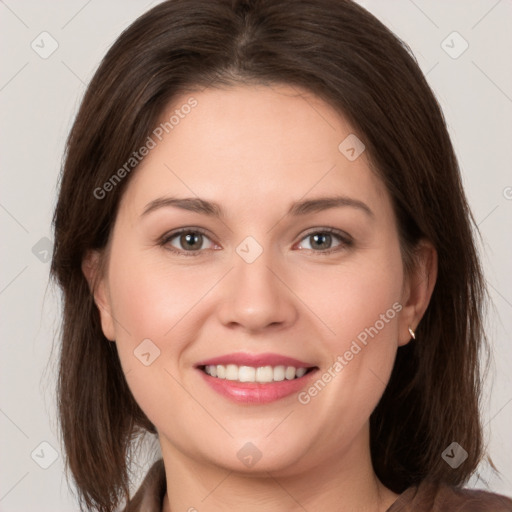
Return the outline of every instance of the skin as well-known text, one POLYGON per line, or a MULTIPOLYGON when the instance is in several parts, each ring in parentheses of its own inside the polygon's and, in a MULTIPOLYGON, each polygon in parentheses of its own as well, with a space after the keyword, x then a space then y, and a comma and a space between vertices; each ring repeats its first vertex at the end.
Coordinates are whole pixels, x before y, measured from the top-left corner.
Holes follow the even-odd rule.
MULTIPOLYGON (((398 498, 377 479, 372 467, 369 448, 369 419, 389 380, 398 347, 411 341, 408 328, 417 326, 429 302, 436 278, 436 252, 427 241, 419 245, 417 270, 409 276, 404 273, 396 225, 389 194, 369 166, 366 152, 351 163, 337 147, 354 130, 333 108, 310 94, 285 85, 244 86, 193 93, 198 105, 148 154, 132 177, 124 193, 106 253, 89 252, 82 267, 93 288, 105 336, 116 343, 130 389, 142 409, 157 428, 168 480, 163 511, 222 511, 229 502, 231 510, 260 511, 384 511, 398 498), (296 358, 318 366, 321 375, 364 329, 372 325, 396 302, 403 308, 306 406, 299 403, 295 394, 265 405, 236 404, 207 387, 194 365, 208 358, 240 351, 253 353, 272 352, 296 358), (339 194, 363 201, 374 214, 347 205, 301 216, 285 215, 292 202, 339 194), (143 216, 144 209, 157 198, 170 197, 198 197, 219 203, 225 215, 220 219, 174 207, 160 207, 143 216), (203 228, 208 234, 195 247, 196 257, 173 253, 170 248, 187 252, 178 235, 163 245, 158 240, 177 228, 203 228), (134 356, 134 350, 147 337, 160 349, 160 356, 147 367, 134 356), (252 264, 241 258, 235 248, 249 235, 264 249, 252 264), (340 230, 352 237, 353 243, 348 246, 335 236, 320 248, 310 236, 328 227, 340 230), (236 454, 249 441, 263 454, 253 467, 245 467, 236 454), (328 255, 322 247, 339 249, 328 255), (101 257, 106 264, 100 273, 101 257)), ((163 121, 188 100, 191 94, 177 98, 162 116, 163 121)))

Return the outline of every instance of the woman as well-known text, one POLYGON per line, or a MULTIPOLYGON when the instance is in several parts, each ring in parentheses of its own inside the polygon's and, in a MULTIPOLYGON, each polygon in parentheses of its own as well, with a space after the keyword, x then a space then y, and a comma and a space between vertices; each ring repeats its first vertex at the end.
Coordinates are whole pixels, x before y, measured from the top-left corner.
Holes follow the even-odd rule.
POLYGON ((461 184, 458 167, 440 108, 412 56, 391 32, 356 3, 339 0, 167 0, 133 22, 110 49, 89 86, 70 134, 55 218, 55 249, 51 271, 64 291, 64 319, 59 386, 60 419, 68 466, 87 510, 112 511, 123 504, 126 511, 263 510, 385 511, 512 510, 512 500, 496 494, 462 488, 484 455, 479 410, 481 349, 486 348, 482 315, 485 287, 471 229, 471 216, 461 184), (130 466, 137 437, 144 432, 156 434, 162 452, 134 497, 130 499, 130 466))

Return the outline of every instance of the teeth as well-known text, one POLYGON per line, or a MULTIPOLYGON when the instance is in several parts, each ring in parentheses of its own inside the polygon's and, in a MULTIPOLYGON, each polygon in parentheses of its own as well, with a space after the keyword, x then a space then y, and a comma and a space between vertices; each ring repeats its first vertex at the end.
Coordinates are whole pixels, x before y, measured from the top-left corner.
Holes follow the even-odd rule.
POLYGON ((238 380, 238 376, 239 372, 237 366, 233 364, 230 364, 226 366, 225 378, 228 380, 238 380))
POLYGON ((298 370, 297 370, 293 367, 287 367, 285 373, 285 377, 287 380, 291 380, 294 379, 296 374, 299 376, 302 376, 297 374, 298 370))
POLYGON ((273 380, 273 368, 270 366, 266 366, 264 367, 258 367, 256 370, 256 374, 255 378, 256 382, 265 383, 274 381, 273 380))
POLYGON ((296 371, 296 376, 299 378, 305 375, 305 374, 307 370, 306 368, 298 368, 296 371))
POLYGON ((285 378, 285 367, 283 366, 276 366, 274 369, 273 381, 283 381, 285 378))
POLYGON ((222 379, 243 382, 255 382, 262 383, 277 382, 285 380, 292 380, 303 376, 307 373, 307 368, 296 368, 292 366, 286 366, 281 365, 273 367, 269 366, 258 367, 240 366, 232 364, 226 365, 209 365, 205 366, 204 371, 210 376, 222 379))

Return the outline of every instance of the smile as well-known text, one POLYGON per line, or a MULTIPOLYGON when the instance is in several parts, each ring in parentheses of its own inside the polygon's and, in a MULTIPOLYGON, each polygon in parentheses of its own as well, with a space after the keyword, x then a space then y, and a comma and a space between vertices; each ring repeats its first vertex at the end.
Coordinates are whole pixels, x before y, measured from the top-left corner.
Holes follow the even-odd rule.
POLYGON ((309 368, 289 366, 262 366, 256 367, 218 364, 197 367, 199 374, 210 388, 218 394, 238 404, 255 405, 270 403, 298 393, 311 384, 311 380, 318 371, 318 367, 309 368))

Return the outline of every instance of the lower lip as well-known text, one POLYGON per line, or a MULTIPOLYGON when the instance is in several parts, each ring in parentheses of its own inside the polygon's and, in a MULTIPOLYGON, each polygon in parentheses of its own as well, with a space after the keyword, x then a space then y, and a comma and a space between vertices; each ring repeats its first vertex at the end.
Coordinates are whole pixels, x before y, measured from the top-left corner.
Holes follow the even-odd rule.
POLYGON ((268 383, 243 382, 235 381, 213 377, 198 369, 205 381, 213 390, 237 403, 262 404, 273 402, 298 392, 308 384, 312 375, 316 374, 316 369, 299 378, 268 383))

